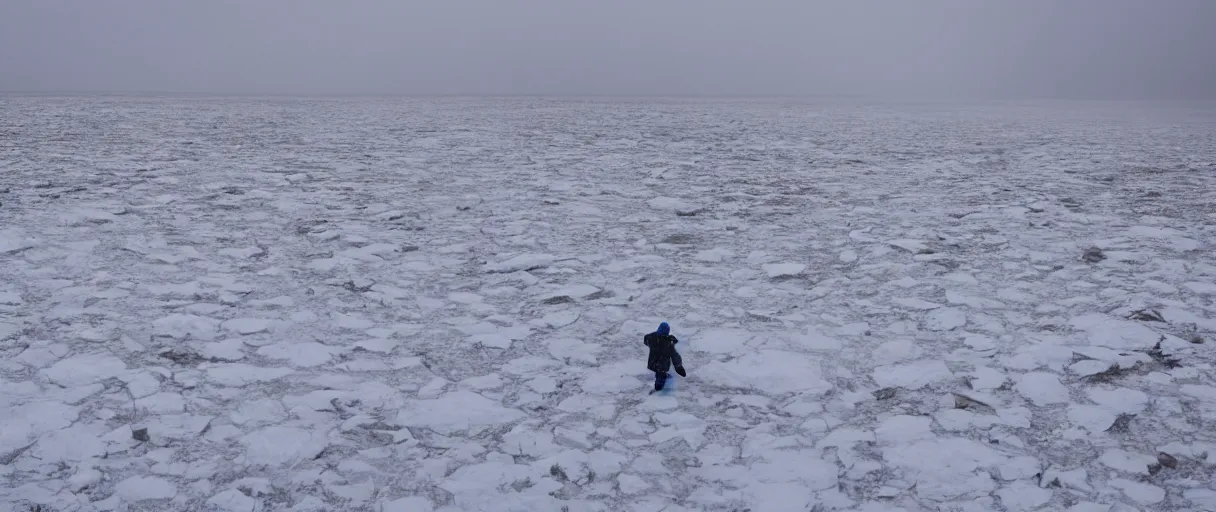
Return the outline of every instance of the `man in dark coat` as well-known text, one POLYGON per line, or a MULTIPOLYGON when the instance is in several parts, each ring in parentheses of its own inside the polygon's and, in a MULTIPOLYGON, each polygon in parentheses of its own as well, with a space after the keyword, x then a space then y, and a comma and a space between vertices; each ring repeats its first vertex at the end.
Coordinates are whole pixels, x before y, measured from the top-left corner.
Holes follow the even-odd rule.
POLYGON ((668 377, 668 369, 674 365, 676 373, 683 377, 687 375, 682 363, 682 359, 675 346, 678 342, 677 338, 670 334, 670 328, 668 322, 662 322, 656 332, 644 335, 644 343, 649 349, 647 368, 655 373, 655 390, 662 390, 668 377))

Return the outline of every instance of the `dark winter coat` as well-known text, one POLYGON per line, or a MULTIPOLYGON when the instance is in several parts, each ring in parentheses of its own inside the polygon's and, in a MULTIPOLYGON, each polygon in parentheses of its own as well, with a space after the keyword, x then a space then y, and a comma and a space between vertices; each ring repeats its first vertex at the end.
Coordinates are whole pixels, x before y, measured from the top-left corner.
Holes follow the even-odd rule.
POLYGON ((678 357, 675 347, 679 340, 674 336, 669 334, 661 334, 656 332, 644 335, 644 343, 649 349, 649 353, 647 367, 650 371, 659 372, 666 372, 671 367, 673 360, 673 356, 678 357))

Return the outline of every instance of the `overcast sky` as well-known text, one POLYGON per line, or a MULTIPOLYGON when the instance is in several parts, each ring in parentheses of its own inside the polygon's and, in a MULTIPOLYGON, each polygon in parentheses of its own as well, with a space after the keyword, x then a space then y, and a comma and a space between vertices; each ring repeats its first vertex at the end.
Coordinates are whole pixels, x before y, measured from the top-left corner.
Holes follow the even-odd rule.
POLYGON ((137 91, 226 93, 574 94, 805 95, 831 94, 1034 97, 1138 97, 1171 98, 1216 96, 1216 0, 296 0, 0 0, 0 91, 137 91))

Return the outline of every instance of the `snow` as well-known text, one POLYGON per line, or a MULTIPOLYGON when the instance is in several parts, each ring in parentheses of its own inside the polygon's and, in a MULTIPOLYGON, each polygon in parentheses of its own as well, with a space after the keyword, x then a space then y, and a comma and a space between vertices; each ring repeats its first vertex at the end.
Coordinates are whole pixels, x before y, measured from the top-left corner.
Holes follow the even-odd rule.
POLYGON ((20 230, 13 228, 7 228, 0 231, 0 255, 9 256, 37 246, 37 242, 20 230))
POLYGON ((213 340, 218 334, 218 328, 221 322, 215 319, 191 314, 172 314, 156 320, 152 323, 155 336, 161 336, 180 340, 189 338, 203 340, 213 340))
POLYGON ((1056 374, 1043 372, 1031 372, 1021 376, 1014 387, 1020 394, 1036 406, 1047 406, 1055 404, 1070 403, 1069 389, 1061 383, 1056 374))
POLYGON ((881 422, 875 430, 876 439, 881 443, 894 445, 927 439, 932 439, 936 437, 930 429, 932 419, 922 416, 913 416, 901 415, 891 417, 881 422))
POLYGON ((1110 362, 1091 359, 1087 359, 1076 362, 1068 367, 1069 371, 1081 377, 1086 377, 1110 370, 1112 366, 1110 362))
POLYGON ((227 330, 243 335, 248 335, 266 332, 270 330, 275 321, 271 319, 253 318, 236 318, 222 323, 221 327, 227 330))
POLYGON ((900 298, 892 300, 894 303, 909 309, 926 311, 936 309, 943 306, 940 304, 913 297, 909 298, 900 298))
POLYGON ((752 463, 748 475, 764 483, 788 483, 795 482, 812 490, 822 490, 836 486, 838 482, 838 469, 835 465, 817 457, 811 450, 771 450, 762 455, 763 462, 752 463))
POLYGON ((206 368, 206 375, 209 382, 223 386, 236 387, 258 382, 272 381, 291 374, 292 369, 276 367, 263 367, 239 363, 220 364, 206 368))
POLYGON ((617 481, 622 493, 629 495, 633 495, 638 494, 650 489, 651 485, 644 479, 636 475, 628 474, 622 474, 617 477, 617 481))
POLYGON ((412 496, 392 500, 386 502, 381 505, 380 512, 434 512, 433 504, 427 498, 412 496))
POLYGON ((911 239, 898 239, 889 241, 888 244, 892 246, 914 254, 920 254, 928 251, 928 246, 924 241, 911 239))
POLYGON ((586 284, 576 284, 559 288, 540 297, 542 301, 554 298, 563 297, 569 297, 579 299, 583 299, 602 290, 594 286, 586 284))
POLYGON ((931 331, 947 331, 963 327, 967 322, 967 315, 962 309, 950 307, 943 307, 945 308, 935 309, 926 314, 923 321, 924 328, 931 331))
POLYGON ((82 354, 60 360, 42 372, 47 379, 61 386, 68 387, 76 387, 100 381, 123 373, 126 368, 126 363, 114 356, 106 353, 95 353, 91 354, 82 354))
POLYGON ((1146 408, 1149 402, 1149 396, 1142 391, 1124 388, 1093 387, 1087 390, 1087 397, 1100 406, 1115 413, 1138 414, 1146 408))
POLYGON ((0 417, 0 454, 5 454, 29 445, 46 431, 62 429, 71 425, 78 417, 77 408, 55 401, 34 401, 11 406, 6 404, 1 410, 8 413, 0 417))
POLYGON ((136 400, 136 407, 154 414, 179 413, 184 412, 185 408, 185 401, 181 394, 170 392, 165 392, 143 397, 136 400))
POLYGON ((102 477, 102 473, 95 469, 81 469, 71 476, 68 481, 70 490, 75 493, 79 493, 83 490, 94 486, 101 482, 102 477))
POLYGON ((1159 340, 1160 336, 1157 332, 1140 323, 1114 318, 1107 315, 1094 313, 1077 316, 1070 321, 1071 326, 1085 333, 1091 345, 1111 348, 1117 350, 1126 350, 1143 349, 1151 347, 1159 340))
POLYGON ((1113 506, 1109 504, 1102 504, 1091 502, 1080 502, 1068 508, 1065 512, 1110 512, 1113 506))
POLYGON ((259 355, 274 359, 285 360, 295 367, 313 367, 322 365, 332 360, 334 356, 342 351, 336 348, 330 347, 318 342, 307 342, 283 343, 262 346, 255 352, 259 355))
POLYGON ((206 504, 218 511, 231 512, 244 512, 257 510, 258 506, 258 501, 250 496, 247 496, 238 489, 229 489, 213 496, 206 501, 206 504))
POLYGON ((373 352, 384 353, 391 353, 395 348, 401 344, 400 340, 388 338, 375 338, 356 342, 354 346, 373 352))
POLYGON ((1106 466, 1119 471, 1149 475, 1149 466, 1157 463, 1157 458, 1153 456, 1138 454, 1124 450, 1118 449, 1112 449, 1106 451, 1098 460, 1106 466))
POLYGON ((980 469, 1001 463, 1002 456, 990 448, 974 441, 956 438, 943 439, 933 439, 889 447, 884 450, 884 458, 892 465, 907 471, 909 477, 913 478, 920 492, 930 499, 940 500, 966 496, 988 495, 993 489, 991 476, 980 469))
POLYGON ((155 416, 146 423, 149 435, 154 438, 179 441, 194 439, 210 426, 212 418, 207 416, 184 414, 166 415, 155 416))
POLYGON ((764 101, 501 99, 292 100, 11 96, 0 102, 0 269, 0 480, 0 509, 121 510, 657 510, 1067 510, 1078 512, 1213 508, 1216 495, 1205 477, 1216 452, 1212 342, 1216 321, 1210 194, 1216 178, 1193 167, 1216 159, 1210 143, 1216 112, 1210 105, 1159 111, 1112 102, 940 105, 783 103, 781 117, 764 101), (641 335, 670 321, 690 374, 652 396, 641 335), (1108 258, 1092 264, 1080 258, 1087 247, 1100 246, 1108 258), (1155 467, 1159 450, 1179 457, 1179 468, 1155 467), (1132 319, 1143 307, 1160 312, 1165 322, 1132 319), (1179 337, 1193 330, 1210 341, 1195 345, 1179 337), (66 117, 80 134, 62 137, 66 117))
POLYGON ((872 374, 874 380, 881 388, 896 387, 912 390, 918 390, 931 384, 951 378, 953 374, 941 360, 920 360, 915 362, 882 366, 875 369, 872 374))
POLYGON ((59 430, 51 431, 42 436, 31 450, 31 455, 46 461, 78 462, 101 457, 105 455, 107 451, 106 444, 100 438, 102 434, 101 429, 87 426, 74 426, 59 430))
POLYGON ((519 271, 526 271, 546 267, 555 261, 555 257, 547 254, 521 254, 499 262, 487 263, 484 269, 488 272, 497 273, 509 273, 519 271))
POLYGON ((200 355, 207 358, 229 361, 236 361, 245 358, 244 350, 245 344, 239 339, 227 339, 215 342, 201 344, 200 349, 200 355))
POLYGON ((1122 491, 1125 495, 1136 503, 1142 505, 1152 505, 1160 502, 1164 500, 1166 496, 1165 490, 1155 485, 1121 478, 1115 478, 1110 481, 1109 485, 1122 491))
POLYGON ((177 487, 171 482, 163 478, 147 476, 134 476, 118 482, 115 486, 115 494, 128 502, 137 502, 151 500, 159 500, 173 498, 178 492, 177 487))
POLYGON ((1026 482, 1016 482, 1002 489, 996 493, 1000 498, 1002 506, 1009 512, 1035 510, 1050 501, 1053 494, 1051 490, 1038 487, 1026 482))
POLYGON ((567 326, 577 321, 582 316, 578 311, 568 310, 548 314, 538 320, 539 325, 553 328, 559 328, 567 326))
POLYGON ((470 429, 510 423, 523 417, 522 412, 504 407, 497 402, 471 391, 454 391, 430 400, 414 400, 407 404, 397 416, 397 420, 401 425, 428 428, 444 434, 450 434, 470 429))
POLYGON ((1210 282, 1202 282, 1195 281, 1183 283, 1183 287, 1196 294, 1210 296, 1216 295, 1216 283, 1210 282))
POLYGON ((279 422, 287 417, 288 413, 280 402, 266 399, 259 399, 241 403, 229 416, 233 423, 239 425, 274 424, 279 422))
POLYGON ((715 249, 703 250, 697 252, 693 258, 697 261, 709 263, 720 263, 734 256, 732 252, 726 249, 716 248, 715 249))
POLYGON ((325 435, 307 428, 280 426, 269 426, 243 436, 240 441, 244 447, 244 460, 247 464, 277 466, 292 465, 316 456, 328 445, 325 435))
POLYGON ((1005 307, 1003 303, 989 298, 972 296, 953 290, 947 290, 945 294, 946 301, 952 305, 964 305, 976 310, 995 309, 1002 309, 1005 307))
POLYGON ((769 278, 773 278, 791 276, 795 276, 802 273, 808 267, 804 264, 794 263, 780 263, 776 264, 768 264, 762 265, 762 269, 769 278))
POLYGON ((22 332, 22 329, 17 325, 5 322, 0 322, 0 341, 6 340, 15 337, 22 332))
POLYGON ((1203 509, 1211 509, 1216 506, 1216 490, 1208 489, 1190 489, 1183 492, 1184 498, 1192 504, 1203 509))
POLYGON ((1090 405, 1074 405, 1069 406, 1068 414, 1068 418, 1073 424, 1083 428, 1093 433, 1105 432, 1116 420, 1116 414, 1104 408, 1090 405))
POLYGON ((823 379, 820 364, 810 358, 791 352, 772 350, 762 350, 727 362, 713 361, 706 365, 699 378, 719 386, 742 389, 753 389, 776 393, 799 392, 814 394, 822 394, 831 389, 832 385, 823 379))
POLYGON ((557 338, 548 341, 548 349, 550 354, 556 359, 564 361, 579 362, 592 364, 596 363, 596 353, 600 350, 600 346, 579 340, 562 338, 557 338))
POLYGON ((656 197, 649 200, 646 204, 653 209, 663 211, 668 211, 687 214, 697 211, 697 207, 691 203, 677 198, 667 197, 656 197))
POLYGON ((351 330, 363 330, 368 329, 374 326, 375 322, 359 314, 350 314, 334 312, 330 315, 333 326, 344 329, 351 330))

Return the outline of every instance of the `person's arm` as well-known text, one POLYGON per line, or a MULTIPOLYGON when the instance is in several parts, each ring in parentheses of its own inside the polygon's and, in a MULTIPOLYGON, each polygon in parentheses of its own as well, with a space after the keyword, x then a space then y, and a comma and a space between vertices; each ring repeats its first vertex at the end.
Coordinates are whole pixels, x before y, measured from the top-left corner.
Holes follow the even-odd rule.
POLYGON ((672 342, 672 344, 673 346, 679 342, 679 341, 674 335, 670 335, 672 342))
POLYGON ((650 346, 650 336, 648 335, 646 336, 644 336, 643 341, 644 345, 648 347, 650 346))

